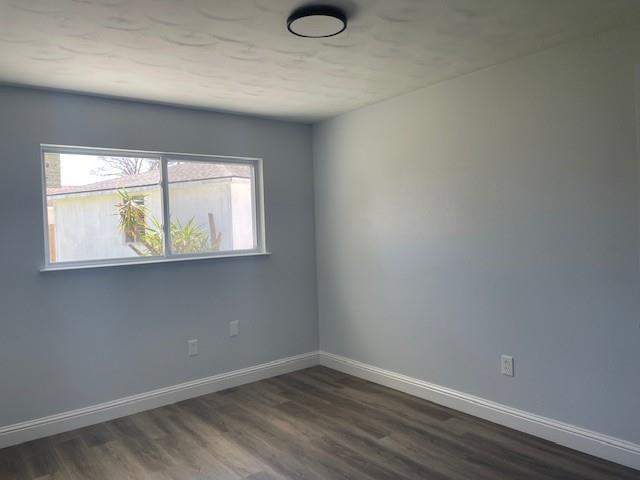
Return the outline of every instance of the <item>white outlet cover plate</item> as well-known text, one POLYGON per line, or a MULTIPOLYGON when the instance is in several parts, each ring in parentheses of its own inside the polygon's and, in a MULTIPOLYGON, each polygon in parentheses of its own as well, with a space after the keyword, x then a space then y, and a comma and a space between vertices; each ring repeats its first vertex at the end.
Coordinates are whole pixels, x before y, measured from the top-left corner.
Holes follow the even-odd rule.
POLYGON ((235 336, 239 335, 239 321, 231 321, 229 324, 229 332, 230 336, 235 336))
POLYGON ((502 355, 501 358, 501 372, 503 375, 513 377, 514 375, 514 360, 512 356, 502 355))

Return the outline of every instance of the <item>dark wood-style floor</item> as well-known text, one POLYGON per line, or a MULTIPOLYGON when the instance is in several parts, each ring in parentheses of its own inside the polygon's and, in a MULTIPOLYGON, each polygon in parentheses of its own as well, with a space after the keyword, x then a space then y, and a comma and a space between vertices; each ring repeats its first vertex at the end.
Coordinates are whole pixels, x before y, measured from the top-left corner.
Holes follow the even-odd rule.
POLYGON ((526 479, 640 479, 640 473, 451 410, 323 367, 315 367, 301 371, 78 430, 0 450, 0 479, 84 480, 157 479, 167 480, 242 479, 258 480, 281 479, 327 480, 332 479, 463 479, 467 480, 526 479))

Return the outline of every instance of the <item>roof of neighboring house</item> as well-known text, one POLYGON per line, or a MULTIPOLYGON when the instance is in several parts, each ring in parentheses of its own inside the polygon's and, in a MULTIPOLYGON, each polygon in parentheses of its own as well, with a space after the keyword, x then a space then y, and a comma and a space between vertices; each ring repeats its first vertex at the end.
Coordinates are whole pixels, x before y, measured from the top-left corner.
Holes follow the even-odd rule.
MULTIPOLYGON (((170 184, 191 181, 236 177, 245 178, 251 178, 251 166, 239 164, 229 164, 202 162, 187 162, 167 166, 167 171, 170 184)), ((147 186, 159 184, 160 180, 160 173, 157 169, 142 173, 112 178, 90 184, 75 186, 49 187, 47 191, 47 195, 61 195, 90 192, 147 186)))

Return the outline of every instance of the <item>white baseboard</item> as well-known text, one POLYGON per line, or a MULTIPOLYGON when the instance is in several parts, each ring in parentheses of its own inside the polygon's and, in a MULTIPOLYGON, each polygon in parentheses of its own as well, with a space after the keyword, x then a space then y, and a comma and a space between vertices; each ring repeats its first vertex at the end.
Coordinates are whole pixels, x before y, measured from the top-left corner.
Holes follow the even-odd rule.
POLYGON ((640 445, 562 422, 530 413, 488 400, 370 365, 331 353, 320 351, 319 356, 321 365, 377 383, 492 422, 542 438, 566 447, 633 468, 640 470, 640 445))
POLYGON ((0 427, 0 449, 9 446, 110 420, 207 394, 317 365, 319 361, 319 355, 316 351, 277 360, 254 366, 155 390, 83 408, 6 426, 0 427))
POLYGON ((524 432, 585 453, 640 470, 640 445, 562 422, 530 413, 468 394, 383 369, 324 351, 317 351, 281 359, 258 365, 147 392, 83 408, 6 426, 0 427, 0 449, 5 447, 106 421, 203 395, 306 368, 320 364, 433 402, 502 425, 524 432))

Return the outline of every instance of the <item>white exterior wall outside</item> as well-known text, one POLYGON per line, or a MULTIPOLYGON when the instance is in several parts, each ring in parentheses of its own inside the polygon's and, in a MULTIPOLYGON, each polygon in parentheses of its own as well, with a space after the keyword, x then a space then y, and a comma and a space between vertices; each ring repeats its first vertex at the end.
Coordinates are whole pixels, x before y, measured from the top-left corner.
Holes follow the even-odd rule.
MULTIPOLYGON (((56 262, 61 262, 134 257, 138 255, 129 247, 120 228, 116 208, 119 198, 117 191, 111 190, 52 197, 52 211, 55 221, 56 262)), ((180 220, 183 224, 192 218, 197 225, 209 232, 209 213, 213 214, 217 231, 222 233, 221 250, 233 250, 253 248, 253 215, 251 197, 245 198, 247 188, 251 189, 251 180, 241 178, 224 179, 170 184, 170 200, 171 218, 180 220)), ((162 207, 159 186, 126 189, 132 194, 145 195, 145 205, 152 217, 162 220, 162 207)))

